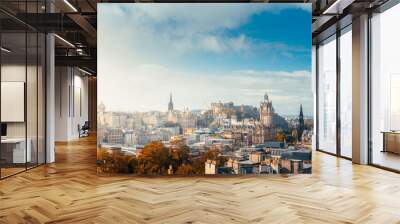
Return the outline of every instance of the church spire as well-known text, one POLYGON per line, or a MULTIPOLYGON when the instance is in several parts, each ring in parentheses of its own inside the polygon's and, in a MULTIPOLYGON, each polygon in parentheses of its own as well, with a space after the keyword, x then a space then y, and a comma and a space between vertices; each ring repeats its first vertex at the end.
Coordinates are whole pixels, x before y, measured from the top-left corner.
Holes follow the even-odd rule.
POLYGON ((264 97, 264 101, 269 101, 269 98, 267 93, 265 93, 264 97))
POLYGON ((172 97, 172 93, 170 93, 170 100, 168 106, 168 111, 173 111, 173 104, 172 97))
POLYGON ((300 116, 303 117, 303 111, 302 104, 300 104, 300 116))
POLYGON ((302 104, 300 104, 300 111, 298 121, 297 131, 298 135, 298 141, 301 141, 301 138, 303 133, 305 129, 304 119, 303 112, 302 104))

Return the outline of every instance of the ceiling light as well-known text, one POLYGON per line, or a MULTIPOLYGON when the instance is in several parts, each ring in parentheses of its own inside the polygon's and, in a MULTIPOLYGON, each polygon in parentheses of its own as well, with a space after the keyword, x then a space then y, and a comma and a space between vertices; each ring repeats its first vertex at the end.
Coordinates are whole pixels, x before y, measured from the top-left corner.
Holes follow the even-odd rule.
POLYGON ((10 53, 12 51, 4 47, 1 47, 1 51, 3 51, 7 53, 10 53))
POLYGON ((356 0, 337 0, 327 8, 322 14, 326 15, 329 14, 342 14, 344 9, 346 8, 354 2, 356 0))
POLYGON ((62 41, 66 44, 73 48, 75 48, 75 45, 65 39, 60 36, 56 34, 53 35, 58 38, 58 39, 62 41))
POLYGON ((333 9, 336 9, 337 6, 340 1, 341 0, 336 0, 333 4, 328 7, 322 14, 330 14, 333 9))
POLYGON ((83 49, 79 48, 77 48, 76 51, 78 55, 83 55, 84 54, 83 49))
POLYGON ((74 12, 78 12, 78 11, 68 0, 64 0, 64 3, 68 5, 74 12))
POLYGON ((85 70, 78 67, 78 70, 90 76, 93 75, 91 73, 85 70))

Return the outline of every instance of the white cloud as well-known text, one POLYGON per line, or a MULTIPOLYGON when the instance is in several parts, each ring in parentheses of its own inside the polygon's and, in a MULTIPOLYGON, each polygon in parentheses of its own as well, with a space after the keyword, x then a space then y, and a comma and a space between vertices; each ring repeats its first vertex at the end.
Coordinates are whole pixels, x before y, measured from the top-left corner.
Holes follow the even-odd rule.
POLYGON ((295 71, 291 72, 285 71, 277 71, 259 70, 239 70, 241 71, 237 71, 233 72, 236 73, 238 75, 242 75, 246 77, 270 77, 289 78, 298 78, 302 79, 307 78, 311 78, 311 73, 308 71, 295 71))
MULTIPOLYGON (((99 32, 104 32, 103 35, 112 34, 118 34, 109 39, 109 45, 114 46, 119 43, 123 46, 129 46, 135 50, 147 49, 148 52, 157 52, 157 50, 168 52, 172 50, 176 52, 176 57, 183 57, 187 54, 194 54, 197 52, 205 52, 219 54, 228 52, 248 54, 255 50, 278 50, 286 52, 299 50, 291 46, 289 47, 282 43, 271 43, 261 42, 250 38, 241 33, 234 36, 227 36, 225 31, 232 30, 246 23, 250 17, 265 11, 278 13, 284 9, 291 8, 297 8, 308 10, 308 4, 263 4, 255 3, 253 4, 246 4, 246 8, 241 4, 100 4, 99 11, 99 32), (224 11, 219 8, 224 6, 224 11)), ((153 57, 156 55, 149 53, 141 55, 141 58, 148 57, 153 57)))
POLYGON ((255 48, 245 35, 242 34, 237 37, 230 38, 213 35, 202 36, 199 41, 200 45, 199 43, 196 47, 196 50, 202 50, 211 52, 216 53, 225 53, 230 51, 239 52, 249 52, 255 48))

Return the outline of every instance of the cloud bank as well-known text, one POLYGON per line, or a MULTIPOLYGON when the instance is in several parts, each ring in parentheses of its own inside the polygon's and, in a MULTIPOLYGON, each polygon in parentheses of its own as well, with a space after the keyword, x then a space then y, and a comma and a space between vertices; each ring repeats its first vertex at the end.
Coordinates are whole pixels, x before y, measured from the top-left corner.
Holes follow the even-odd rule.
POLYGON ((310 71, 302 69, 270 68, 263 66, 264 62, 287 60, 288 65, 291 59, 299 54, 307 54, 310 46, 300 46, 282 41, 272 41, 252 35, 256 32, 279 32, 279 27, 268 30, 243 30, 244 26, 254 23, 254 17, 270 14, 278 14, 286 10, 296 10, 310 13, 311 7, 307 4, 245 4, 157 4, 99 4, 98 29, 99 54, 98 59, 98 81, 99 101, 103 101, 109 109, 129 111, 166 110, 170 91, 173 95, 176 108, 188 107, 194 109, 208 108, 213 101, 232 101, 236 104, 259 105, 265 92, 269 94, 277 111, 283 114, 297 114, 301 102, 304 106, 305 113, 312 113, 311 76, 310 71), (251 61, 257 61, 257 67, 251 61))

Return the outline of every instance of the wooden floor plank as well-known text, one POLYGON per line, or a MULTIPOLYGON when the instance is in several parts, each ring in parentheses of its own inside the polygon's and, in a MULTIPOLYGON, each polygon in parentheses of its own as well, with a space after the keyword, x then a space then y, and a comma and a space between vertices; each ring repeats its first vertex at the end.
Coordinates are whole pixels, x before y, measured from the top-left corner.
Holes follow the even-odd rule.
POLYGON ((94 136, 65 144, 56 144, 56 163, 40 167, 0 181, 0 223, 386 223, 400 223, 400 175, 368 166, 354 165, 351 162, 318 152, 313 153, 313 174, 287 177, 275 176, 251 176, 218 178, 212 177, 190 177, 152 178, 121 176, 98 176, 95 168, 96 152, 96 141, 94 136))

